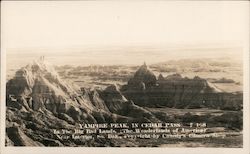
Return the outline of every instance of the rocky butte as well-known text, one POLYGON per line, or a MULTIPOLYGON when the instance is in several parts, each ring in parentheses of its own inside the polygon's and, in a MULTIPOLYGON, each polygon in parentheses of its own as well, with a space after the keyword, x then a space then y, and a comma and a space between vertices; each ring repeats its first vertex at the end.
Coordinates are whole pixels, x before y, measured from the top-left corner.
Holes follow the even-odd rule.
MULTIPOLYGON (((125 98, 116 85, 110 85, 104 90, 80 88, 73 84, 60 78, 54 67, 45 61, 43 57, 18 70, 13 78, 8 81, 6 85, 6 105, 7 109, 6 114, 6 145, 23 145, 38 146, 43 145, 58 146, 68 144, 72 145, 79 144, 74 142, 64 143, 51 133, 52 129, 66 128, 69 129, 75 129, 84 123, 110 123, 133 122, 158 122, 159 120, 149 111, 135 104, 130 100, 125 98)), ((91 141, 97 144, 100 141, 91 141)))
POLYGON ((242 93, 227 93, 222 91, 211 83, 206 80, 196 76, 193 78, 182 77, 180 74, 175 74, 169 75, 165 78, 161 73, 157 78, 152 71, 148 68, 145 62, 135 73, 133 77, 128 81, 129 82, 120 89, 122 93, 127 99, 132 100, 136 104, 140 106, 155 107, 160 107, 183 108, 200 108, 204 107, 220 109, 226 109, 241 110, 243 100, 242 93))

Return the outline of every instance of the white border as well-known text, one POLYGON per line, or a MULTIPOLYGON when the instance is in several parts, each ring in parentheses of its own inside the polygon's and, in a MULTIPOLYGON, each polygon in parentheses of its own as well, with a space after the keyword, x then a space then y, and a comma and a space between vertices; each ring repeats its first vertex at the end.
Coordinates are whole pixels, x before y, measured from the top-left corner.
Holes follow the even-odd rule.
MULTIPOLYGON (((0 153, 7 154, 12 154, 16 153, 21 154, 29 154, 58 153, 96 153, 101 154, 105 153, 114 154, 121 153, 119 154, 138 153, 168 153, 175 154, 179 153, 194 154, 207 153, 205 154, 220 153, 238 153, 238 154, 242 153, 246 154, 249 153, 249 94, 249 48, 249 19, 247 25, 248 29, 248 33, 246 33, 246 41, 244 44, 244 50, 243 48, 244 56, 243 58, 244 62, 244 67, 243 65, 244 71, 244 88, 243 86, 244 91, 243 106, 244 106, 243 119, 243 148, 199 148, 201 147, 195 148, 171 148, 167 147, 161 148, 155 147, 157 148, 115 148, 103 147, 105 148, 100 147, 96 148, 90 147, 5 147, 5 113, 6 109, 5 104, 5 95, 6 89, 5 85, 6 79, 6 51, 4 47, 3 35, 2 29, 1 32, 1 76, 1 106, 1 118, 0 125, 1 123, 0 142, 1 144, 0 149, 0 153)), ((249 4, 247 1, 245 5, 249 4)))

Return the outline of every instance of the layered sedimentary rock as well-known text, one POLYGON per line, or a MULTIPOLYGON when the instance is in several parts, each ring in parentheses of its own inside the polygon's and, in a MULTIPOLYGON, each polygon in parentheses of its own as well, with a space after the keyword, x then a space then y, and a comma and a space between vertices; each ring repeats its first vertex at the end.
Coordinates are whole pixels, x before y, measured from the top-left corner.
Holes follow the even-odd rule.
POLYGON ((19 109, 25 111, 37 111, 44 112, 46 109, 56 115, 63 113, 68 115, 74 119, 79 120, 83 112, 89 115, 94 108, 93 104, 89 101, 88 101, 78 94, 79 89, 76 89, 74 86, 67 83, 61 79, 52 66, 42 60, 38 60, 24 67, 17 71, 15 77, 8 82, 6 87, 7 91, 7 106, 13 107, 18 106, 19 109))
POLYGON ((128 83, 121 88, 121 90, 125 97, 129 99, 134 101, 134 103, 140 106, 157 107, 165 106, 169 107, 180 108, 199 108, 203 107, 216 108, 225 108, 226 104, 231 104, 235 110, 241 109, 242 105, 242 94, 238 94, 226 93, 222 91, 208 81, 197 76, 191 79, 186 77, 183 77, 179 74, 175 74, 169 75, 165 78, 161 73, 157 80, 156 77, 152 71, 144 64, 136 71, 134 77, 130 79, 128 83))
MULTIPOLYGON (((66 143, 53 134, 52 129, 73 129, 78 128, 80 123, 97 123, 120 122, 126 122, 141 121, 148 122, 159 121, 152 113, 145 109, 136 105, 131 101, 127 100, 121 93, 116 85, 112 85, 103 90, 99 89, 94 89, 80 88, 69 82, 62 80, 52 66, 42 59, 40 59, 24 67, 17 71, 13 79, 9 80, 6 85, 6 104, 7 108, 6 115, 6 131, 7 133, 6 144, 20 146, 27 145, 38 146, 42 145, 49 146, 58 146, 68 144, 70 145, 85 144, 74 141, 69 141, 66 143)), ((98 141, 93 140, 85 143, 94 144, 98 144, 98 141)))
POLYGON ((145 63, 135 72, 134 77, 129 80, 127 85, 129 89, 140 90, 146 90, 144 89, 149 88, 155 85, 157 80, 155 75, 154 75, 152 71, 150 71, 145 63))
POLYGON ((127 117, 132 117, 137 118, 133 120, 135 121, 138 122, 144 121, 151 122, 155 122, 159 121, 152 113, 145 109, 137 105, 135 105, 133 101, 129 100, 126 99, 121 93, 116 85, 112 85, 108 87, 102 92, 101 96, 105 102, 110 112, 127 117))

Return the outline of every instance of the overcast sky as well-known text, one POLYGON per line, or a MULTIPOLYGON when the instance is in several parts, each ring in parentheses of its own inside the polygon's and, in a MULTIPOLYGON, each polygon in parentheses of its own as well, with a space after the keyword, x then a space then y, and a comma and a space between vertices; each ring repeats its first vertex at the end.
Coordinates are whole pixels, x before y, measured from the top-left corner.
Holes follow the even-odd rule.
POLYGON ((223 56, 242 57, 240 46, 245 41, 248 34, 249 8, 248 2, 224 1, 212 1, 208 2, 188 1, 158 1, 154 2, 150 1, 138 1, 134 2, 124 1, 49 1, 2 1, 1 8, 2 48, 6 49, 7 53, 14 53, 11 62, 15 61, 19 66, 19 60, 27 58, 26 52, 32 51, 33 54, 44 55, 53 55, 60 54, 64 52, 66 57, 77 55, 73 61, 82 61, 86 64, 98 63, 103 64, 121 63, 140 64, 144 61, 151 63, 172 59, 181 58, 223 56))
POLYGON ((246 2, 221 2, 217 1, 209 2, 201 2, 193 1, 185 2, 181 1, 163 2, 160 1, 156 2, 142 1, 133 2, 91 1, 51 1, 20 1, 2 1, 2 23, 4 44, 6 48, 41 47, 66 47, 90 45, 117 45, 146 44, 194 43, 233 42, 238 42, 242 41, 246 28, 246 23, 248 19, 247 12, 248 6, 246 2))

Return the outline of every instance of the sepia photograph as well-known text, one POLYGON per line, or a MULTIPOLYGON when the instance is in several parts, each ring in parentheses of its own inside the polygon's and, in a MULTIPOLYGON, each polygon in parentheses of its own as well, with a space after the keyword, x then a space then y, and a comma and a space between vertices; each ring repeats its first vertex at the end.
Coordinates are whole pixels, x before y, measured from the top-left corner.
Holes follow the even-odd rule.
POLYGON ((66 152, 86 152, 97 153, 126 152, 151 153, 146 149, 152 149, 156 153, 219 153, 249 153, 249 3, 245 1, 238 2, 234 1, 136 1, 24 1, 1 1, 1 150, 2 154, 17 153, 32 153, 36 152, 57 153, 64 147, 66 152))

